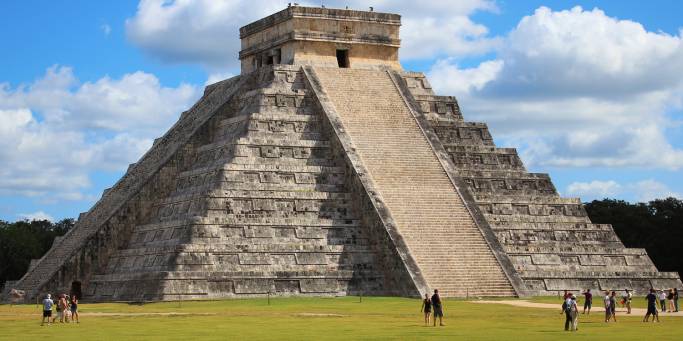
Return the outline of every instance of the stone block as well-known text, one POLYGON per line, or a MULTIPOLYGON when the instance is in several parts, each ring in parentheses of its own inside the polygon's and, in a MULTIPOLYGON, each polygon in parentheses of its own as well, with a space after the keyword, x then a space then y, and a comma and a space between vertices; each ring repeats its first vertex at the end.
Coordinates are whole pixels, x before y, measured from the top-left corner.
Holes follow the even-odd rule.
POLYGON ((580 264, 584 266, 602 266, 606 265, 606 261, 602 255, 580 255, 579 258, 580 264))
POLYGON ((598 279, 600 286, 600 290, 611 290, 618 291, 626 289, 633 289, 633 285, 630 279, 620 278, 614 278, 604 279, 598 279))
POLYGON ((562 264, 562 262, 559 255, 553 254, 532 254, 531 257, 533 261, 533 264, 540 265, 557 265, 562 264))
POLYGON ((273 230, 271 226, 244 226, 244 234, 245 238, 273 238, 273 230))
POLYGON ((303 227, 296 227, 296 237, 302 239, 323 239, 327 235, 326 231, 319 227, 313 226, 305 226, 303 227))
POLYGON ((544 279, 546 290, 551 291, 557 291, 570 290, 576 292, 590 288, 592 289, 600 287, 597 280, 593 280, 573 279, 570 278, 566 279, 544 279))
POLYGON ((236 294, 264 294, 277 292, 276 291, 275 285, 272 279, 262 278, 256 279, 238 279, 234 280, 234 289, 236 294))
POLYGON ((339 289, 339 281, 336 279, 301 279, 300 281, 301 293, 336 293, 339 289))
POLYGON ((676 279, 657 278, 655 279, 650 279, 651 287, 656 289, 665 290, 663 289, 679 288, 679 292, 681 289, 681 284, 680 280, 676 279))
POLYGON ((301 253, 296 253, 296 260, 297 264, 302 265, 327 265, 328 261, 325 253, 303 253, 299 252, 301 253))
POLYGON ((270 254, 265 253, 239 253, 239 261, 241 265, 267 265, 271 264, 270 254))

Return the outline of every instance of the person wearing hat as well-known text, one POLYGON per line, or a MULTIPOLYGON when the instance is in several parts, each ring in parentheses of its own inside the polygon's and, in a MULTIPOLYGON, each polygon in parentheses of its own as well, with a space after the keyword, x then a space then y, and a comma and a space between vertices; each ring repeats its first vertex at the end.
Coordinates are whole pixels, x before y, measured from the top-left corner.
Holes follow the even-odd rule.
POLYGON ((573 325, 571 311, 572 306, 571 293, 567 293, 566 295, 565 293, 565 300, 562 305, 562 310, 560 314, 564 313, 565 315, 565 325, 564 327, 565 331, 569 331, 571 326, 573 329, 573 325))
POLYGON ((43 301, 43 316, 41 324, 41 326, 43 326, 45 322, 46 317, 49 326, 51 323, 50 319, 52 315, 52 307, 54 304, 50 294, 47 294, 45 299, 43 301))
POLYGON ((576 297, 575 295, 571 295, 570 300, 569 314, 571 319, 571 323, 570 330, 573 331, 577 331, 578 329, 578 306, 576 301, 576 297))

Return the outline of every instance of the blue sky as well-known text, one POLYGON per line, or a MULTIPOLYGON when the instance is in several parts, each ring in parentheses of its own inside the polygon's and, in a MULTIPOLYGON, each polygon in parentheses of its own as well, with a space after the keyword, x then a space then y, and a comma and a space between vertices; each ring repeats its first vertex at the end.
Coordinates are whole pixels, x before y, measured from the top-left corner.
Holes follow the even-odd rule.
MULTIPOLYGON (((403 14, 401 60, 406 69, 425 72, 440 94, 457 96, 467 120, 488 122, 498 146, 517 147, 531 172, 549 172, 561 194, 590 200, 607 196, 636 202, 669 195, 681 197, 683 186, 679 181, 683 164, 683 134, 681 112, 683 97, 683 41, 681 37, 683 2, 673 1, 505 1, 475 0, 422 2, 378 0, 372 3, 377 10, 403 14)), ((65 218, 89 209, 104 189, 112 185, 134 161, 198 98, 205 84, 237 74, 238 27, 287 6, 285 1, 163 1, 159 0, 98 2, 90 1, 0 1, 0 37, 4 53, 0 54, 0 177, 0 219, 13 220, 36 217, 65 218)), ((365 9, 367 1, 326 1, 327 6, 365 9)))

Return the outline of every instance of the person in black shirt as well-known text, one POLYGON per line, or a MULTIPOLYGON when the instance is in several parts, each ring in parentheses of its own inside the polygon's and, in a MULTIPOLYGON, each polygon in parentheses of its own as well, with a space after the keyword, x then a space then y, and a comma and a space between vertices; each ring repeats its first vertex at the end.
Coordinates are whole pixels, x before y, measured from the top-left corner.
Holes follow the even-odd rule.
POLYGON ((657 296, 654 289, 650 289, 650 293, 646 296, 647 304, 647 312, 643 320, 643 322, 649 322, 649 319, 650 315, 653 315, 653 321, 659 322, 658 315, 658 313, 656 305, 657 300, 657 296))
POLYGON ((432 303, 427 293, 426 292, 422 305, 421 311, 424 312, 425 325, 428 325, 430 320, 431 310, 432 303))
POLYGON ((592 305, 592 294, 590 289, 588 289, 582 294, 585 296, 585 300, 582 314, 586 314, 586 309, 588 312, 589 315, 592 305))
POLYGON ((440 326, 444 326, 443 321, 442 323, 443 315, 443 310, 442 303, 440 297, 438 293, 438 289, 435 289, 433 294, 431 298, 431 302, 433 307, 434 312, 434 316, 433 318, 434 322, 434 326, 436 326, 436 320, 438 316, 440 326))
POLYGON ((616 293, 615 291, 612 291, 609 299, 610 301, 610 310, 611 318, 612 318, 614 322, 617 322, 616 317, 616 306, 617 302, 616 293))
POLYGON ((679 296, 677 288, 674 288, 674 304, 675 312, 677 312, 679 311, 678 304, 678 300, 679 296))

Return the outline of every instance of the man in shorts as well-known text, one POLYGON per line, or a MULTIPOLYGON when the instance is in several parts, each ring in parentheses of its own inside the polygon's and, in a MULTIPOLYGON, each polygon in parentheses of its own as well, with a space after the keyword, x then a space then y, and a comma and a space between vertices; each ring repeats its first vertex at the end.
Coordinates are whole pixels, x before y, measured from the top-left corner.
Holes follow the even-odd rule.
POLYGON ((649 319, 650 315, 653 315, 653 322, 659 322, 658 315, 657 307, 656 305, 657 299, 658 299, 656 294, 655 289, 650 289, 650 293, 646 296, 647 304, 647 312, 643 320, 643 322, 649 322, 649 319))
POLYGON ((45 299, 43 301, 43 316, 41 324, 41 326, 43 326, 45 322, 46 317, 49 326, 51 323, 50 319, 52 315, 52 307, 54 304, 50 294, 47 294, 45 299))
POLYGON ((587 310, 589 315, 592 305, 592 294, 590 289, 588 289, 582 294, 585 296, 585 300, 582 314, 586 314, 586 312, 587 310))
POLYGON ((440 326, 444 326, 443 321, 442 323, 443 315, 443 310, 442 303, 440 297, 438 293, 438 289, 435 289, 431 299, 433 310, 433 314, 434 326, 436 326, 436 320, 438 316, 440 326))

